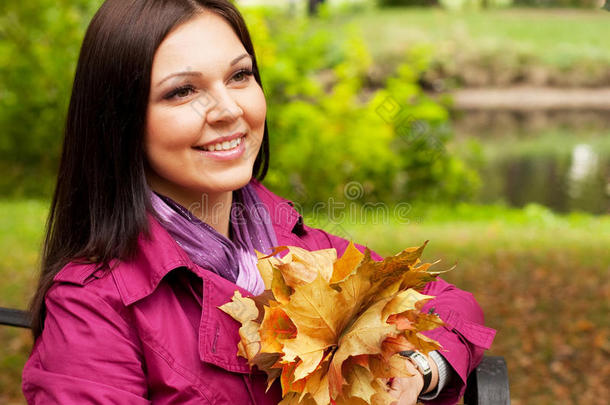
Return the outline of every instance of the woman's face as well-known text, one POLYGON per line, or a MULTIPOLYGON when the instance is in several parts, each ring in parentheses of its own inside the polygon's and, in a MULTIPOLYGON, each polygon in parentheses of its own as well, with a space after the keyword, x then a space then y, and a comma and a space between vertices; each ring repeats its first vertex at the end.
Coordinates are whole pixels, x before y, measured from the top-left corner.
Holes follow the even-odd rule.
POLYGON ((145 139, 145 152, 149 168, 147 174, 148 181, 153 190, 170 197, 186 206, 202 199, 203 194, 213 197, 239 188, 248 183, 252 175, 253 166, 263 138, 266 104, 262 90, 252 74, 252 61, 238 37, 224 19, 212 12, 205 12, 174 29, 162 42, 156 52, 153 60, 145 139))

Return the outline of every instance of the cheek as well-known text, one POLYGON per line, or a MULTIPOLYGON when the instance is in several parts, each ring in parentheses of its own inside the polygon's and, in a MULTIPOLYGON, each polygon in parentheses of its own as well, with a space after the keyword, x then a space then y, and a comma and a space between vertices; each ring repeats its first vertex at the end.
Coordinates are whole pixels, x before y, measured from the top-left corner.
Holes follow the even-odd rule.
POLYGON ((266 101, 263 93, 259 86, 256 86, 256 89, 252 91, 246 99, 246 104, 244 107, 245 117, 250 127, 254 132, 261 137, 263 133, 266 114, 266 101))
POLYGON ((197 130, 201 125, 201 120, 193 109, 186 105, 178 109, 171 110, 162 108, 154 108, 147 114, 147 120, 145 142, 147 152, 177 149, 181 149, 188 145, 192 145, 197 142, 199 134, 197 130))

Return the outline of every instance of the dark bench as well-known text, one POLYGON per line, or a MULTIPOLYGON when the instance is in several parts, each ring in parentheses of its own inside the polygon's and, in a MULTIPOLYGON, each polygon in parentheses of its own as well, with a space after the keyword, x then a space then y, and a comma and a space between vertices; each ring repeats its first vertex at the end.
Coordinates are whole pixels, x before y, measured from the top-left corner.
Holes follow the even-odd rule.
MULTIPOLYGON (((466 391, 464 397, 464 404, 469 405, 510 405, 510 401, 507 366, 503 357, 499 356, 485 356, 477 368, 472 372, 468 378, 466 391)), ((5 325, 24 328, 30 328, 29 314, 25 311, 0 307, 0 325, 5 325)))

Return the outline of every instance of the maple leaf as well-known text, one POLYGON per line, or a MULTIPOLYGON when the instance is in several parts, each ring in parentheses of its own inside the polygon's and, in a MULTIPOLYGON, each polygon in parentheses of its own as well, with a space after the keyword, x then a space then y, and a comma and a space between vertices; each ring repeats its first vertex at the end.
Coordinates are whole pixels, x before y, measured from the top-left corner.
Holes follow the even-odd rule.
POLYGON ((373 384, 375 377, 369 369, 356 364, 349 368, 345 378, 348 383, 348 388, 346 392, 349 397, 362 399, 369 404, 372 396, 376 393, 376 391, 373 384))
POLYGON ((394 325, 388 324, 382 316, 382 311, 388 300, 387 299, 375 303, 371 306, 361 315, 353 323, 338 342, 339 346, 331 362, 329 373, 329 377, 331 397, 335 398, 341 393, 343 384, 342 367, 344 361, 350 356, 355 356, 365 354, 374 354, 381 353, 381 347, 382 343, 388 336, 398 334, 398 330, 394 325))
POLYGON ((387 405, 395 400, 388 393, 383 379, 410 376, 405 359, 396 353, 405 350, 419 350, 425 353, 439 349, 441 345, 418 332, 444 325, 437 315, 420 312, 424 302, 434 298, 417 292, 441 273, 428 270, 434 263, 421 263, 420 258, 427 241, 421 246, 406 249, 396 255, 378 261, 372 260, 370 250, 359 251, 351 241, 339 259, 334 249, 311 251, 292 246, 281 246, 274 249, 270 256, 257 252, 258 266, 267 291, 253 299, 242 297, 237 291, 231 302, 219 307, 241 323, 238 354, 248 359, 249 364, 267 372, 269 386, 279 377, 283 396, 282 405, 301 405, 354 404, 387 405), (283 258, 275 257, 282 251, 287 251, 283 258))
POLYGON ((260 335, 258 331, 260 325, 254 321, 259 316, 259 312, 253 299, 243 297, 239 291, 235 291, 232 301, 227 303, 219 308, 243 324, 238 331, 241 339, 238 345, 238 354, 250 361, 259 353, 261 346, 261 342, 260 335))
POLYGON ((290 318, 276 301, 272 301, 269 306, 264 309, 264 317, 260 327, 261 352, 268 353, 278 353, 282 351, 282 340, 291 339, 296 337, 297 331, 296 327, 290 318))

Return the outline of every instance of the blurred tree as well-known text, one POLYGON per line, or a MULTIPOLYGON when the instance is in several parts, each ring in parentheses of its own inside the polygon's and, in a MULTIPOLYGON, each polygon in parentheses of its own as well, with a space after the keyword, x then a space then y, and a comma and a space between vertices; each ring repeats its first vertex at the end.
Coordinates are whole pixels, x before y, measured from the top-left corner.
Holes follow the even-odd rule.
POLYGON ((101 2, 100 0, 38 0, 32 3, 16 0, 3 0, 0 4, 0 126, 3 132, 0 142, 0 170, 4 174, 0 178, 0 193, 14 195, 48 195, 51 190, 60 148, 67 105, 80 44, 86 25, 101 2))
MULTIPOLYGON (((375 199, 388 201, 425 196, 445 197, 450 200, 465 196, 471 182, 470 173, 455 158, 443 153, 442 145, 450 133, 436 130, 447 122, 448 114, 443 106, 426 98, 417 82, 428 57, 422 54, 405 61, 396 78, 388 82, 385 89, 363 100, 364 86, 372 61, 359 32, 355 31, 347 37, 314 25, 310 18, 291 18, 278 9, 243 8, 244 14, 255 13, 248 22, 257 51, 267 100, 273 159, 268 181, 286 196, 293 195, 294 185, 301 185, 313 202, 341 192, 343 182, 353 180, 366 181, 370 185, 368 195, 375 199), (405 116, 390 122, 379 115, 378 106, 389 96, 400 105, 405 116), (418 119, 428 123, 426 136, 414 140, 402 133, 418 119), (329 171, 330 161, 336 170, 329 171)), ((87 24, 103 0, 38 0, 34 3, 15 0, 4 0, 0 5, 0 125, 3 131, 0 141, 0 193, 15 196, 49 196, 54 183, 68 102, 80 45, 87 24)))
POLYGON ((439 6, 439 0, 378 0, 378 4, 382 7, 405 7, 412 6, 410 7, 432 6, 439 6))
POLYGON ((317 12, 320 5, 320 4, 324 3, 325 0, 308 0, 308 11, 309 15, 315 15, 317 12))

